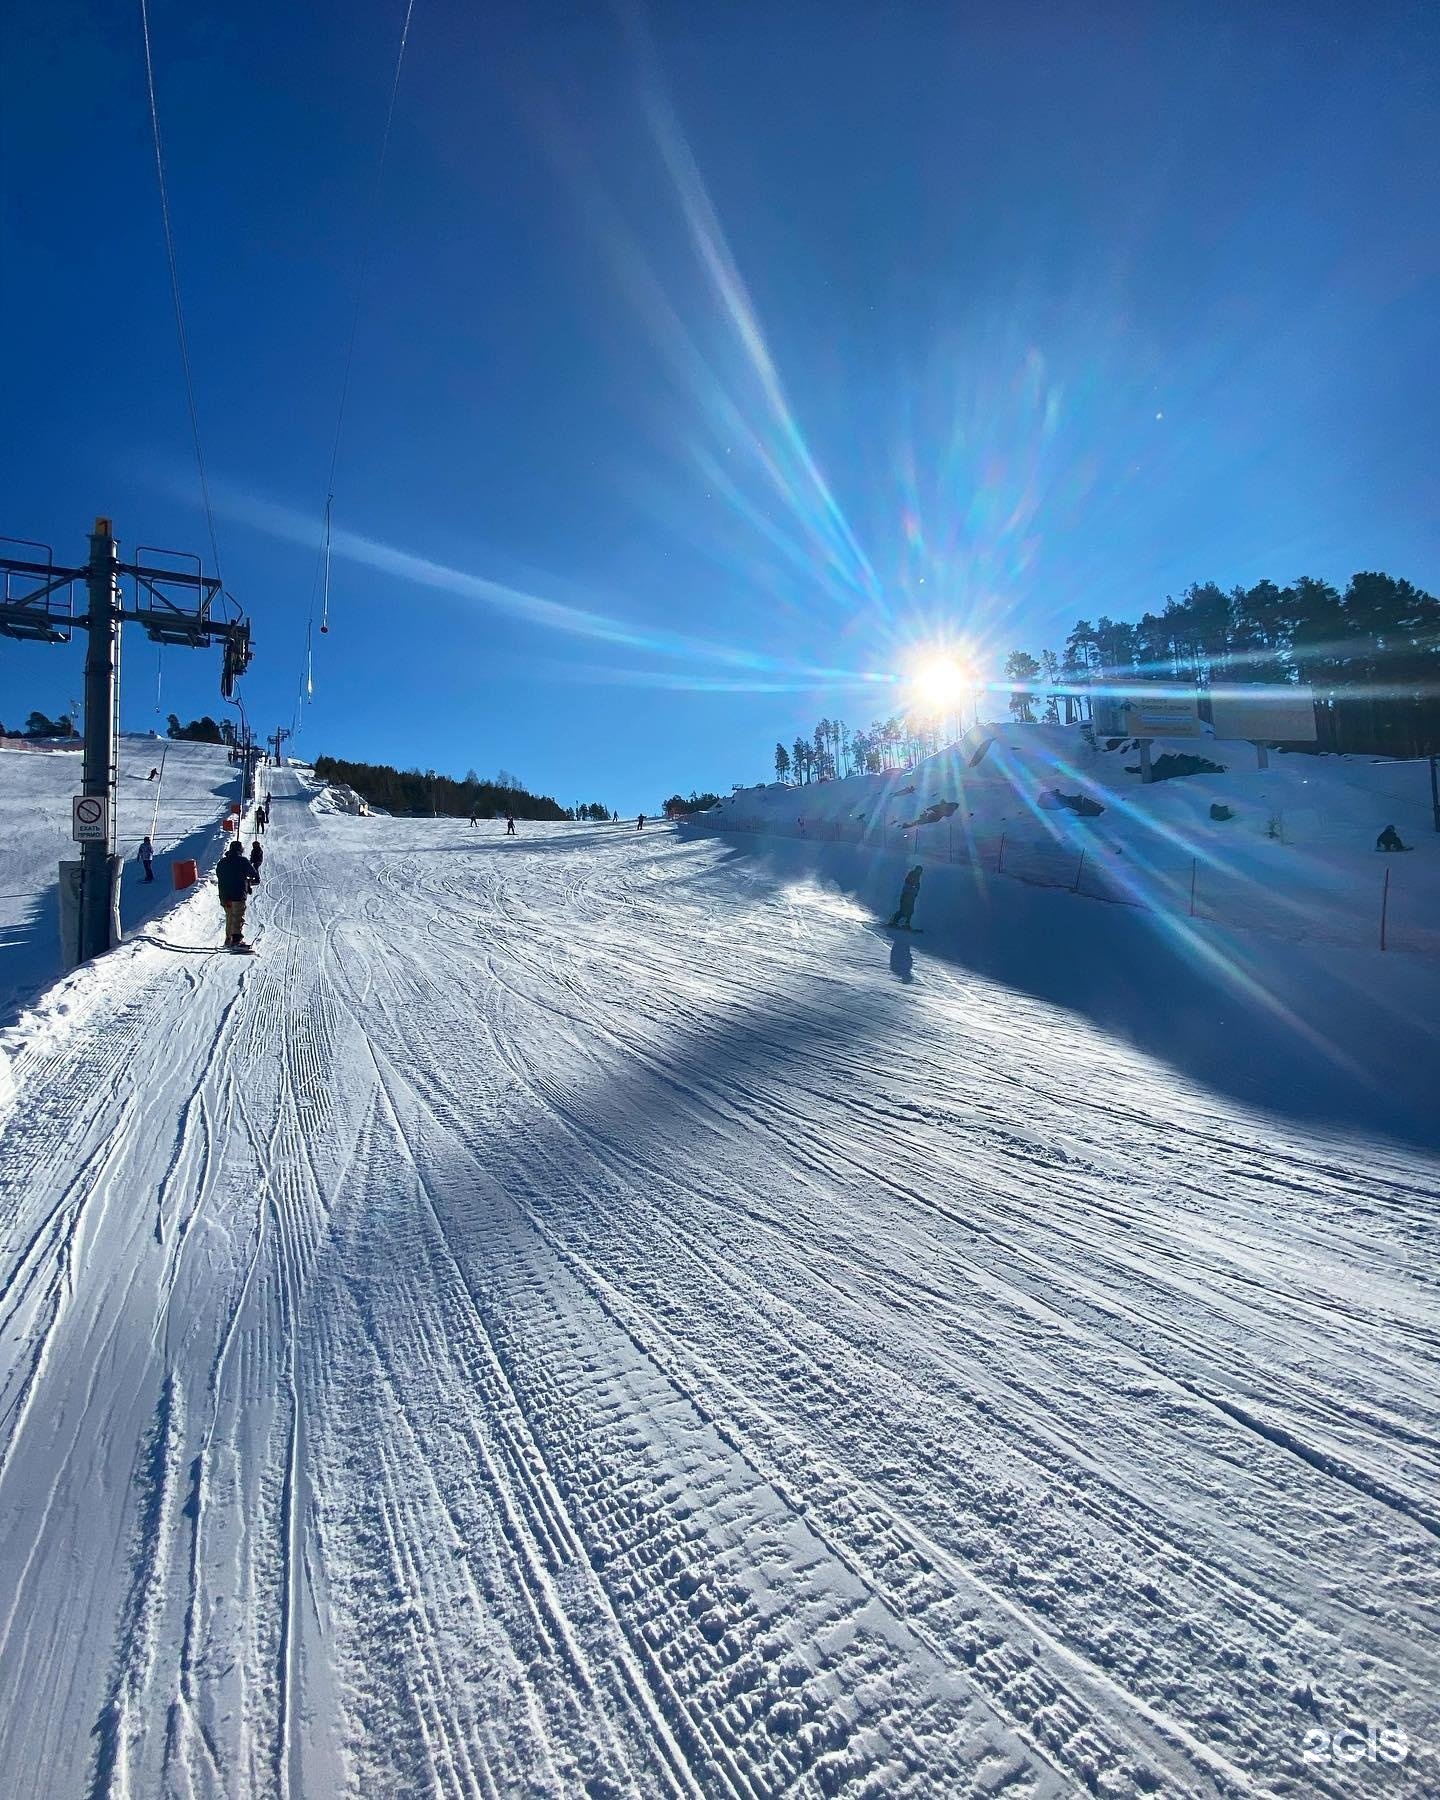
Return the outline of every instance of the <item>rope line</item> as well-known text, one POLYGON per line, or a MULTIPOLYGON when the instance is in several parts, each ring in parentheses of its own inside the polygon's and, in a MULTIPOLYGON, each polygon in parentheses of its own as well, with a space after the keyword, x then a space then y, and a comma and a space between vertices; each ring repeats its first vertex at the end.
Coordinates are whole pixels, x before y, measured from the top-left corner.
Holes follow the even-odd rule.
POLYGON ((168 755, 168 743, 162 751, 159 766, 159 773, 157 780, 155 802, 149 834, 153 842, 158 825, 158 820, 164 780, 166 759, 168 755))
POLYGON ((327 478, 322 540, 312 587, 306 647, 306 668, 302 683, 302 696, 313 699, 311 652, 317 593, 321 596, 320 632, 328 634, 334 488, 352 379, 354 358, 366 284, 376 233, 376 227, 403 67, 415 0, 407 0, 398 48, 367 219, 369 229, 363 234, 333 438, 327 478))
POLYGON ((366 279, 375 237, 375 224, 388 154, 405 53, 415 0, 408 0, 398 49, 369 214, 370 229, 363 240, 353 309, 327 484, 327 532, 329 506, 333 496, 334 483, 350 386, 354 355, 366 279))
POLYGON ((149 106, 163 226, 175 318, 191 428, 203 503, 216 575, 222 576, 221 561, 202 442, 184 315, 168 195, 166 169, 158 111, 148 7, 148 0, 140 0, 140 6, 149 106))

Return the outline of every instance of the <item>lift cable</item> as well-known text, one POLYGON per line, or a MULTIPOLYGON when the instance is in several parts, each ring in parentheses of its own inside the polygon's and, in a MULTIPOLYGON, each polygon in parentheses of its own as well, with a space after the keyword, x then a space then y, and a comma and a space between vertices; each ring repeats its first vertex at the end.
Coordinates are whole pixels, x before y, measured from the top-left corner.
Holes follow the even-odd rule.
POLYGON ((162 218, 173 303, 191 428, 202 498, 216 574, 223 579, 220 554, 204 454, 184 316, 168 193, 166 169, 158 111, 148 7, 148 0, 140 0, 140 7, 150 116, 162 218))
MULTIPOLYGON (((327 479, 321 543, 312 590, 309 625, 314 626, 317 594, 321 603, 319 629, 323 636, 328 630, 334 490, 367 276, 374 243, 382 190, 405 55, 415 0, 407 0, 367 219, 357 271, 355 291, 327 479)), ((310 666, 311 632, 307 630, 305 690, 313 694, 310 666)))

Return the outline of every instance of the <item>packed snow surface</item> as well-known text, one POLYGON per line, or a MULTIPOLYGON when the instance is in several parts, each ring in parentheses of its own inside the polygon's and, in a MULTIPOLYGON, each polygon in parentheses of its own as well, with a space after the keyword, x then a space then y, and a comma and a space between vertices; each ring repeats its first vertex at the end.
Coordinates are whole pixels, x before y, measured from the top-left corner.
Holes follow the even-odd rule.
POLYGON ((219 907, 200 891, 150 933, 62 982, 0 1042, 0 1795, 1352 1794, 1369 1773, 1390 1793, 1432 1794, 1439 1738, 1440 1319, 1432 963, 1259 942, 950 870, 928 870, 911 940, 878 929, 905 857, 607 826, 500 827, 348 817, 278 770, 254 959, 217 954, 219 907), (1363 1768, 1332 1758, 1332 1732, 1403 1730, 1407 1759, 1363 1768))

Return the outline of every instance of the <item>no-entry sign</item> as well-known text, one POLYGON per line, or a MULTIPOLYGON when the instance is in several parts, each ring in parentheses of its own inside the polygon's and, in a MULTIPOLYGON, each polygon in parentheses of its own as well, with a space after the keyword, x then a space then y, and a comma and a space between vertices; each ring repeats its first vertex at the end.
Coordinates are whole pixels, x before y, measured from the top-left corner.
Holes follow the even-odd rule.
POLYGON ((72 802, 72 839, 77 842, 104 842, 107 836, 106 823, 106 804, 104 800, 90 796, 74 796, 72 802))

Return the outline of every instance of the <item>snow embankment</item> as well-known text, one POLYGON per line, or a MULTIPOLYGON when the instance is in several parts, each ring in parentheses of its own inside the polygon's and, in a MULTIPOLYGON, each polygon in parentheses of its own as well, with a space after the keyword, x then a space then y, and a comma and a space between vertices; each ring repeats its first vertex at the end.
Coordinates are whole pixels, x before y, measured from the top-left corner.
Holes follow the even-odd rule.
POLYGON ((755 832, 893 851, 926 864, 951 863, 1171 915, 1275 932, 1305 941, 1379 947, 1383 913, 1386 949, 1440 954, 1440 840, 1433 828, 1427 763, 1270 752, 1270 767, 1261 770, 1254 745, 1213 741, 1154 743, 1152 756, 1201 756, 1219 770, 1143 784, 1134 740, 1088 741, 1077 727, 1011 725, 977 727, 963 742, 907 770, 794 787, 778 784, 740 790, 696 822, 710 829, 755 832), (1412 853, 1377 855, 1375 838, 1393 824, 1412 853))
MULTIPOLYGON (((26 749, 0 748, 0 1020, 8 1016, 62 973, 58 921, 58 864, 79 855, 71 836, 71 797, 82 790, 82 759, 78 744, 73 748, 26 749)), ((119 742, 116 849, 123 861, 120 917, 128 935, 173 904, 172 860, 194 858, 204 876, 224 845, 218 822, 239 794, 240 773, 220 746, 169 742, 140 735, 123 735, 119 742), (135 851, 147 833, 155 845, 155 882, 146 884, 135 851)))

